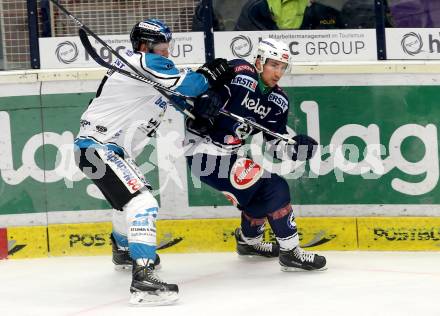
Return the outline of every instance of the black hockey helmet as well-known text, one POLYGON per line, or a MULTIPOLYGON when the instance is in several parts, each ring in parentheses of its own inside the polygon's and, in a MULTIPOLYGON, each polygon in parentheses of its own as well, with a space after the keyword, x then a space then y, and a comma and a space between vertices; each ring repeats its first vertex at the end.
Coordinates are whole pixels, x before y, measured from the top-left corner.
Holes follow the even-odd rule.
POLYGON ((133 50, 138 51, 140 43, 144 42, 148 44, 150 49, 154 44, 161 43, 166 43, 170 42, 172 38, 172 34, 168 26, 163 22, 157 19, 147 19, 137 23, 133 28, 130 35, 130 39, 132 43, 133 50))

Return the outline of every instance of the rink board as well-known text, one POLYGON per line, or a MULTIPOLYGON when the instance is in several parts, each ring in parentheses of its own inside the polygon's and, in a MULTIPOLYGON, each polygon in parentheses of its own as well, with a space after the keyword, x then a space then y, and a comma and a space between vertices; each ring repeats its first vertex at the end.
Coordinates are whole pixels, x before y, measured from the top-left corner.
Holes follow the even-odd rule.
MULTIPOLYGON (((235 250, 234 229, 240 225, 240 219, 202 219, 180 220, 158 220, 157 225, 157 234, 159 252, 177 253, 200 252, 227 252, 235 250)), ((54 256, 77 255, 96 255, 109 254, 111 247, 109 236, 111 229, 111 223, 104 223, 63 224, 55 225, 49 225, 48 231, 50 254, 54 256)), ((356 220, 352 218, 299 218, 297 222, 301 242, 305 247, 323 250, 353 250, 357 248, 356 237, 356 220)), ((265 240, 270 241, 276 240, 271 230, 265 230, 265 240)))
MULTIPOLYGON (((434 251, 440 250, 440 218, 416 217, 409 217, 389 218, 380 217, 358 218, 350 217, 328 218, 297 218, 297 222, 301 245, 305 248, 313 251, 332 250, 362 250, 411 251, 415 250, 434 251)), ((100 222, 98 223, 59 224, 44 226, 0 228, 0 254, 8 254, 7 257, 12 259, 57 256, 107 255, 111 253, 111 245, 109 235, 111 231, 111 222, 100 222)), ((235 218, 222 219, 159 220, 157 224, 159 253, 229 252, 235 251, 234 229, 240 225, 240 220, 235 218)), ((266 229, 264 236, 265 241, 275 241, 274 235, 270 229, 266 229)))
POLYGON ((440 250, 440 218, 413 217, 405 218, 382 218, 377 217, 373 218, 358 218, 359 249, 364 250, 398 250, 402 251, 423 250, 440 250))
POLYGON ((47 226, 33 226, 31 227, 12 227, 0 229, 3 233, 0 238, 0 259, 4 259, 6 253, 7 258, 22 259, 42 257, 48 257, 48 243, 47 226))
MULTIPOLYGON (((282 83, 291 100, 289 115, 289 128, 299 133, 308 133, 331 152, 317 155, 305 166, 269 160, 257 150, 251 153, 253 158, 265 168, 269 167, 287 180, 295 212, 299 217, 426 216, 431 217, 440 216, 440 169, 438 154, 438 127, 440 123, 440 110, 438 106, 438 88, 440 63, 432 65, 380 63, 364 65, 345 65, 295 66, 294 76, 284 76, 282 83), (382 144, 380 155, 373 147, 382 144)), ((0 227, 63 224, 89 222, 107 222, 111 220, 110 207, 95 185, 78 170, 73 161, 73 142, 78 130, 80 117, 99 85, 104 70, 69 70, 62 71, 34 71, 0 74, 0 227)), ((161 219, 230 218, 240 216, 224 195, 193 179, 188 171, 181 144, 184 131, 183 116, 170 108, 158 131, 159 142, 153 141, 137 159, 154 189, 154 195, 159 200, 161 219)), ((259 145, 262 140, 261 135, 255 135, 249 143, 259 145)))
MULTIPOLYGON (((440 63, 415 62, 410 64, 384 62, 347 64, 295 65, 292 76, 285 76, 281 83, 290 97, 289 128, 299 133, 306 133, 317 139, 324 147, 349 144, 358 155, 337 151, 315 156, 305 168, 287 163, 273 163, 274 170, 288 181, 295 213, 298 217, 299 234, 303 246, 318 250, 439 250, 440 182, 437 127, 440 123, 440 109, 438 105, 438 83, 440 79, 440 63), (366 147, 377 144, 384 145, 379 155, 366 147)), ((72 143, 79 127, 78 121, 101 80, 104 69, 51 71, 33 70, 0 74, 0 258, 25 258, 55 256, 108 254, 110 250, 109 238, 111 214, 110 207, 98 190, 75 166, 72 159, 72 143)), ((234 251, 233 233, 240 215, 224 196, 192 178, 181 150, 181 139, 184 129, 183 116, 170 108, 158 131, 160 141, 153 141, 137 159, 155 190, 153 194, 159 200, 161 220, 158 224, 158 244, 162 252, 234 251)), ((250 142, 259 146, 262 135, 256 135, 250 142)), ((274 240, 271 231, 265 233, 267 240, 274 240)), ((252 152, 253 159, 259 157, 258 152, 252 152)))

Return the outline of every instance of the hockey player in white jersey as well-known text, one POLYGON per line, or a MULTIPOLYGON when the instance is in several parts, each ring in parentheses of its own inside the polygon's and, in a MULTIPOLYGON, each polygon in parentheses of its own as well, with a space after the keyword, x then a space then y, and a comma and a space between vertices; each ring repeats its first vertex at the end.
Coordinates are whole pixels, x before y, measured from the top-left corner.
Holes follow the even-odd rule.
MULTIPOLYGON (((132 264, 131 303, 150 305, 170 304, 178 299, 178 285, 163 282, 156 274, 155 267, 159 260, 156 251, 156 228, 155 223, 159 204, 150 192, 151 187, 133 160, 142 150, 146 139, 155 133, 169 104, 169 100, 151 86, 110 70, 102 80, 95 97, 81 117, 79 133, 75 141, 76 160, 79 167, 97 186, 114 209, 112 238, 113 244, 113 262, 117 265, 132 264)), ((178 70, 172 61, 168 59, 169 49, 172 33, 164 23, 156 19, 148 19, 138 23, 133 27, 130 37, 133 48, 120 52, 122 56, 148 78, 189 97, 210 97, 208 88, 228 77, 229 71, 226 60, 217 60, 202 67, 196 73, 189 70, 178 70)), ((221 103, 214 98, 210 104, 204 103, 205 108, 198 108, 196 101, 195 110, 198 115, 208 117, 220 107, 221 103)), ((113 64, 120 68, 130 70, 123 62, 118 59, 113 64)))

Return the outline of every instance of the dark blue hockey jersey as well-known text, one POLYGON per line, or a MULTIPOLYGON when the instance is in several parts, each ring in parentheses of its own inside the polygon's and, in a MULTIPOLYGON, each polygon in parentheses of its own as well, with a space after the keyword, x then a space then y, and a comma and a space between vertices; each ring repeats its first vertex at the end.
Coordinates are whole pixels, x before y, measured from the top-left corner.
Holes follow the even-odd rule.
MULTIPOLYGON (((238 59, 230 61, 230 63, 234 69, 235 75, 231 82, 216 90, 220 95, 224 103, 224 109, 245 118, 252 120, 261 125, 275 132, 282 134, 287 134, 286 128, 288 115, 289 105, 288 97, 282 89, 277 86, 267 89, 263 93, 258 80, 259 76, 254 66, 243 60, 238 59)), ((240 123, 230 118, 221 114, 209 123, 196 120, 187 122, 187 132, 185 143, 193 145, 187 154, 191 155, 198 152, 203 152, 211 154, 229 154, 236 151, 241 146, 245 143, 246 138, 259 132, 246 124, 240 123)), ((267 140, 271 140, 272 136, 264 135, 267 140)))

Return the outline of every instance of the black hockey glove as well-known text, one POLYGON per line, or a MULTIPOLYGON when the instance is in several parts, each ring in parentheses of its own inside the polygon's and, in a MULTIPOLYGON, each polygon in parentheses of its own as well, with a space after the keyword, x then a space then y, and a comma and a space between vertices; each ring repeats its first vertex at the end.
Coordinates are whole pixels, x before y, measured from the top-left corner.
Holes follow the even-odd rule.
POLYGON ((219 110, 223 107, 223 103, 219 95, 215 92, 211 90, 207 90, 204 94, 200 95, 194 102, 194 106, 193 113, 197 116, 206 119, 210 119, 215 117, 219 114, 219 110))
POLYGON ((233 69, 229 65, 226 59, 221 58, 217 58, 212 61, 207 63, 206 63, 197 70, 196 72, 200 73, 207 78, 209 83, 210 87, 217 87, 225 84, 231 81, 234 76, 233 69))
POLYGON ((287 152, 293 161, 297 160, 302 161, 308 160, 312 158, 316 151, 318 144, 314 139, 306 135, 300 135, 302 134, 292 137, 292 140, 295 141, 295 144, 287 145, 287 152))

